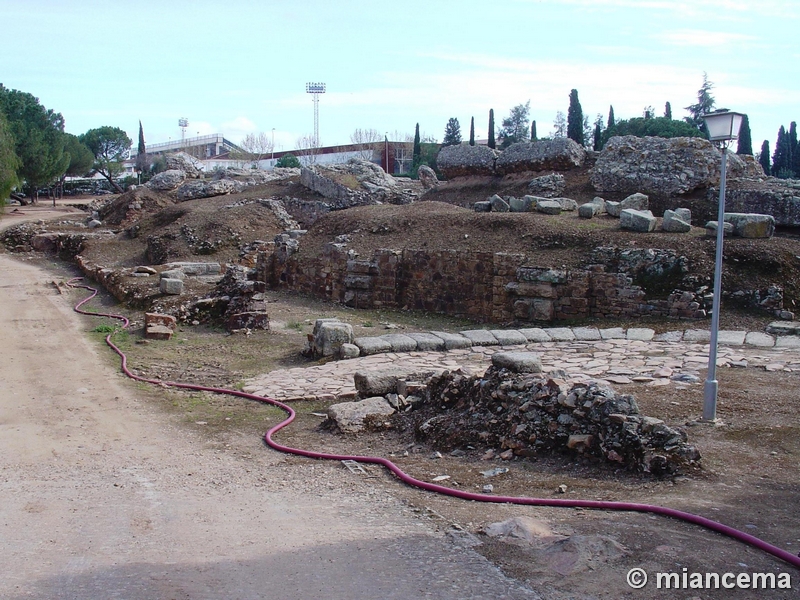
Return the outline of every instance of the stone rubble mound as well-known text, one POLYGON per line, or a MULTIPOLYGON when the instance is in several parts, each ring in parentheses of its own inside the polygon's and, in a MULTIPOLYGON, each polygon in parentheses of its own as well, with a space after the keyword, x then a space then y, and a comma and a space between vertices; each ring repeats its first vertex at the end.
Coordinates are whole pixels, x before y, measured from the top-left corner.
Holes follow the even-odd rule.
POLYGON ((396 179, 387 173, 379 166, 369 161, 358 159, 350 159, 346 164, 303 167, 300 174, 300 184, 328 199, 333 209, 339 209, 379 203, 406 204, 413 202, 417 197, 417 192, 401 187, 396 179))
POLYGON ((465 144, 445 146, 441 149, 437 157, 437 165, 439 169, 447 179, 469 176, 494 175, 498 152, 486 146, 479 145, 473 146, 465 144))
POLYGON ((642 415, 633 396, 617 394, 613 389, 593 383, 570 384, 534 373, 517 373, 492 365, 483 376, 471 376, 460 371, 446 372, 432 377, 422 393, 423 402, 406 415, 412 420, 417 438, 442 450, 465 449, 469 446, 504 450, 506 456, 531 457, 559 453, 578 455, 633 471, 662 475, 673 474, 698 465, 701 458, 698 450, 687 442, 686 432, 668 426, 658 419, 642 415))
POLYGON ((497 159, 496 168, 497 174, 502 175, 519 172, 548 170, 565 171, 582 166, 586 157, 586 153, 582 146, 568 138, 556 138, 551 140, 545 140, 534 142, 518 142, 507 147, 497 159))

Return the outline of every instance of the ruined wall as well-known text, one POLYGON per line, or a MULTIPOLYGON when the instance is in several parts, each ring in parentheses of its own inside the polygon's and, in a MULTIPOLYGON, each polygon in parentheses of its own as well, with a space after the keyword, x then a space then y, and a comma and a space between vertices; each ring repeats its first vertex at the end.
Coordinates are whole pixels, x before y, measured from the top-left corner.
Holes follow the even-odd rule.
POLYGON ((299 262, 296 252, 300 242, 285 235, 277 238, 275 252, 259 254, 258 278, 274 288, 286 288, 358 308, 399 308, 421 310, 491 322, 548 322, 592 317, 619 318, 642 316, 660 316, 678 318, 701 318, 706 316, 710 298, 687 291, 677 290, 659 299, 648 299, 644 290, 627 273, 607 272, 606 266, 599 264, 582 269, 562 270, 527 265, 528 256, 523 254, 459 251, 396 250, 378 249, 368 258, 361 258, 343 242, 328 243, 319 256, 299 262))

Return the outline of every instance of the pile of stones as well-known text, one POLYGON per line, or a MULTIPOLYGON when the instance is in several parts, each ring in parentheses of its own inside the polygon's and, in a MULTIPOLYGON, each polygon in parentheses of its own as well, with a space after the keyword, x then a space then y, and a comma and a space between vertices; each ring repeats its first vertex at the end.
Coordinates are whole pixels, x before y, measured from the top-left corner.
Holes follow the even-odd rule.
POLYGON ((574 211, 578 209, 578 205, 575 200, 564 197, 550 197, 527 195, 520 199, 512 196, 505 196, 493 195, 485 201, 475 202, 473 206, 475 212, 511 212, 515 213, 526 212, 539 212, 545 214, 557 215, 564 211, 574 211))

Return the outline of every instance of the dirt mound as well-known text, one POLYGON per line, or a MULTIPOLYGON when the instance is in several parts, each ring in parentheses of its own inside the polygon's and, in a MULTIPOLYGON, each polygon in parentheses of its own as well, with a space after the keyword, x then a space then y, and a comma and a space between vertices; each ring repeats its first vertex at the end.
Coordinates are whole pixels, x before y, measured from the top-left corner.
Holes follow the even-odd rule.
POLYGON ((134 223, 145 216, 157 212, 166 207, 175 203, 174 199, 164 193, 155 191, 143 186, 141 186, 122 194, 105 205, 98 212, 102 221, 107 225, 124 227, 134 223))

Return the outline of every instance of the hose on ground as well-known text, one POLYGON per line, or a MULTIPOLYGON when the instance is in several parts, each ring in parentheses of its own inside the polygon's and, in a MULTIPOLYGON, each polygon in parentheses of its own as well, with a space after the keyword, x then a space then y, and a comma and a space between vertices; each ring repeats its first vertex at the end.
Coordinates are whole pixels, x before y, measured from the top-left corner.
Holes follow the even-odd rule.
MULTIPOLYGON (((381 465, 390 471, 399 479, 408 485, 432 492, 471 501, 525 505, 637 512, 655 514, 694 524, 737 540, 776 557, 800 569, 800 557, 745 532, 704 517, 675 509, 647 504, 612 501, 602 501, 504 496, 469 492, 415 479, 403 471, 393 462, 383 457, 331 454, 291 447, 276 442, 272 437, 279 431, 294 422, 296 412, 289 406, 275 399, 235 390, 187 383, 156 380, 138 376, 128 368, 126 355, 112 342, 113 332, 106 335, 105 342, 121 358, 121 370, 131 379, 150 384, 234 396, 276 406, 287 413, 287 418, 271 428, 264 435, 265 444, 277 451, 310 458, 341 461, 350 460, 361 463, 381 465)), ((77 277, 66 282, 69 287, 86 289, 92 293, 73 307, 76 312, 86 315, 112 318, 123 322, 122 329, 129 327, 129 319, 117 314, 85 311, 81 307, 97 295, 97 290, 87 285, 76 283, 83 278, 77 277)))

